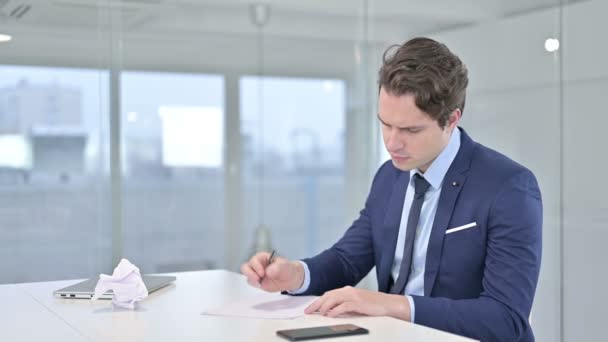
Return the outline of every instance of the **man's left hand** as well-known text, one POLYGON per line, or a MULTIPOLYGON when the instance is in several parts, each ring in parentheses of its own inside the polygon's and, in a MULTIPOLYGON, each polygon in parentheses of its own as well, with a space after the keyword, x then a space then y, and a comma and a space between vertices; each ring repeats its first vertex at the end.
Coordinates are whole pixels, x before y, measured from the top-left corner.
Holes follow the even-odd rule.
POLYGON ((344 314, 354 313, 371 316, 388 316, 407 321, 411 321, 411 312, 408 299, 402 295, 397 295, 355 288, 349 286, 327 292, 305 309, 305 314, 311 314, 317 312, 322 315, 332 317, 344 314))

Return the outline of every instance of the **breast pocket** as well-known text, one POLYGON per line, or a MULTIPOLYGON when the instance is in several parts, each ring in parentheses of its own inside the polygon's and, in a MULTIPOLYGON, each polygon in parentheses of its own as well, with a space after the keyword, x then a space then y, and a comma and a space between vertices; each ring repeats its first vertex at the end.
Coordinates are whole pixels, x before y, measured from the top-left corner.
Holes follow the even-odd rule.
POLYGON ((442 258, 442 262, 445 267, 444 270, 451 273, 472 272, 477 271, 484 262, 485 254, 485 240, 482 228, 475 222, 469 222, 469 223, 454 225, 446 230, 444 240, 442 258))
POLYGON ((467 224, 452 228, 446 230, 445 234, 451 234, 462 231, 468 229, 476 228, 477 227, 477 223, 476 222, 472 222, 467 224))
POLYGON ((483 227, 477 224, 478 223, 475 221, 463 224, 458 224, 450 226, 445 232, 444 243, 444 247, 450 243, 458 243, 458 247, 466 248, 481 247, 485 246, 483 227))

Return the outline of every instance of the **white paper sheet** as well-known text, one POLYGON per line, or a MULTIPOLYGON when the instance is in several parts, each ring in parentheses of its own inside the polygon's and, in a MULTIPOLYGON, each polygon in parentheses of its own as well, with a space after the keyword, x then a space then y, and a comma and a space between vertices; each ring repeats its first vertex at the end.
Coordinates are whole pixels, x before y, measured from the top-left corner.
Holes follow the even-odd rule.
POLYGON ((293 319, 304 315, 304 309, 314 301, 318 297, 314 296, 296 296, 282 295, 279 293, 261 293, 252 297, 238 300, 227 304, 221 307, 216 308, 203 312, 203 315, 228 316, 239 317, 269 319, 293 319))

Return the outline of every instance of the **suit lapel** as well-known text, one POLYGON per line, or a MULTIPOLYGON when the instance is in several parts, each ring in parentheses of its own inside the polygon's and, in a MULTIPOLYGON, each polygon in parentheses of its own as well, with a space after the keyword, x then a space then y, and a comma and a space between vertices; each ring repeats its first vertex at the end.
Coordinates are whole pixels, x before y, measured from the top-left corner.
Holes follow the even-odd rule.
POLYGON ((426 257, 426 264, 424 280, 424 295, 429 296, 433 287, 438 271, 442 250, 445 232, 451 220, 455 204, 459 194, 466 179, 466 175, 450 175, 448 172, 444 181, 441 192, 436 213, 429 240, 426 257), (459 186, 452 186, 455 182, 459 186))
POLYGON ((391 267, 393 262, 400 224, 407 185, 409 181, 409 172, 403 172, 399 171, 397 178, 393 187, 384 220, 382 243, 383 249, 378 272, 379 276, 378 282, 379 286, 379 291, 384 292, 388 292, 389 288, 389 279, 391 271, 391 267))
POLYGON ((473 151, 475 144, 465 132, 462 128, 461 131, 461 145, 459 151, 456 156, 444 178, 437 208, 427 249, 424 280, 424 296, 430 296, 438 273, 441 257, 445 233, 452 218, 455 205, 459 195, 466 182, 468 175, 473 151))

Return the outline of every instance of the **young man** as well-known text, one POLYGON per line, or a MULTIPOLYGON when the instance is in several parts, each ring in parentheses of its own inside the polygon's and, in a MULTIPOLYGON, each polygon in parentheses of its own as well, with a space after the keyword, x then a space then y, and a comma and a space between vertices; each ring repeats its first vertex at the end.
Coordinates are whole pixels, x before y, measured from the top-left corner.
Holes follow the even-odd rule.
POLYGON ((386 52, 379 74, 378 118, 381 123, 385 146, 392 159, 380 167, 374 179, 366 203, 358 218, 335 245, 316 256, 298 262, 279 258, 269 265, 269 253, 258 253, 240 268, 250 284, 268 291, 287 291, 293 294, 323 295, 306 309, 307 314, 315 312, 329 316, 351 313, 379 316, 389 316, 484 341, 534 341, 534 336, 528 321, 538 279, 541 255, 542 206, 539 188, 532 172, 501 154, 475 142, 458 126, 464 107, 468 79, 466 66, 444 45, 428 38, 415 38, 386 52), (353 288, 375 265, 379 292, 353 288))

